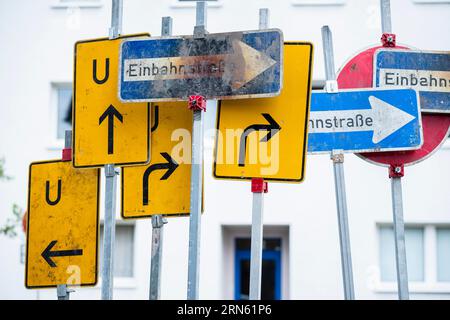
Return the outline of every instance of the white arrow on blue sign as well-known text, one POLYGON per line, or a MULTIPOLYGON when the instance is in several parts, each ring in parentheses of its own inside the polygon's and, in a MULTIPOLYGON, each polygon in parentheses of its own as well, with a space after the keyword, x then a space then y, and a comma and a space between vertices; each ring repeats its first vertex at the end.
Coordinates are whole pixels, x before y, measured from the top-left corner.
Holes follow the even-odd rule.
POLYGON ((374 86, 385 88, 397 88, 401 87, 413 88, 419 91, 422 112, 439 113, 450 113, 450 52, 416 51, 406 50, 378 49, 375 55, 374 62, 374 86))
POLYGON ((207 34, 201 38, 190 36, 182 36, 123 41, 121 48, 119 95, 122 102, 187 100, 189 95, 197 94, 202 95, 209 99, 221 99, 267 97, 277 96, 281 92, 283 39, 281 30, 275 29, 268 30, 235 32, 216 34, 207 34))
POLYGON ((342 90, 337 93, 313 92, 311 98, 308 143, 308 153, 322 153, 334 150, 342 150, 346 152, 372 152, 419 149, 423 143, 421 120, 418 95, 416 91, 411 89, 360 89, 356 90, 342 90))

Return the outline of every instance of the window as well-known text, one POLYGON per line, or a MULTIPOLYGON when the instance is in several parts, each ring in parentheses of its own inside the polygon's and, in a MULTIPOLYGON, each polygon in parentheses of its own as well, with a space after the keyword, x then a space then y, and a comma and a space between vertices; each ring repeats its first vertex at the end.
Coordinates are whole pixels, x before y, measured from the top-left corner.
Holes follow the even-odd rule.
MULTIPOLYGON (((405 241, 406 243, 408 275, 410 281, 424 281, 424 232, 423 228, 413 228, 409 227, 405 229, 405 241)), ((381 281, 396 281, 395 246, 394 234, 392 226, 380 227, 380 259, 381 281)))
POLYGON ((56 110, 57 114, 56 121, 56 139, 64 139, 65 135, 65 130, 72 130, 72 90, 71 85, 63 84, 58 84, 54 86, 56 93, 56 110))
MULTIPOLYGON (((263 242, 262 265, 261 294, 261 300, 281 300, 281 238, 264 238, 263 242)), ((235 300, 248 300, 249 298, 250 261, 250 254, 251 242, 250 238, 237 238, 235 241, 236 252, 235 250, 235 300)))
POLYGON ((450 281, 450 228, 437 228, 436 232, 437 238, 437 281, 448 282, 450 281))
MULTIPOLYGON (((405 237, 407 256, 407 268, 411 291, 422 292, 437 290, 444 292, 450 292, 450 259, 450 226, 439 224, 427 224, 423 225, 405 225, 405 237)), ((395 283, 397 280, 396 272, 394 234, 392 225, 382 225, 378 227, 379 235, 379 255, 380 277, 381 283, 395 283)))
POLYGON ((82 8, 97 8, 102 6, 103 4, 103 0, 54 0, 54 3, 52 4, 52 8, 71 8, 75 7, 82 8))
MULTIPOLYGON (((130 278, 134 276, 134 238, 135 224, 117 224, 116 228, 114 250, 114 276, 124 278, 130 278)), ((100 245, 99 270, 101 270, 101 266, 103 249, 103 225, 101 225, 100 230, 100 245)))
POLYGON ((329 6, 344 5, 346 1, 346 0, 292 0, 292 5, 297 6, 329 6))

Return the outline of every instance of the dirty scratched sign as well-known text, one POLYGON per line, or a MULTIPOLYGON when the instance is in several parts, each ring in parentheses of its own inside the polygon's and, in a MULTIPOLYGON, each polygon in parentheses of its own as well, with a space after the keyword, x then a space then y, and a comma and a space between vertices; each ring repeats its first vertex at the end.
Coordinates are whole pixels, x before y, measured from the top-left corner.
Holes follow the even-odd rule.
POLYGON ((280 30, 275 29, 260 31, 251 31, 215 34, 206 34, 204 38, 195 38, 191 36, 156 38, 124 41, 121 46, 119 92, 120 99, 124 102, 185 100, 192 94, 199 94, 204 96, 208 99, 225 99, 253 97, 269 97, 276 96, 281 92, 283 36, 280 30))
POLYGON ((37 162, 30 164, 29 175, 28 216, 25 284, 27 288, 53 287, 61 284, 80 285, 95 285, 97 281, 97 260, 99 209, 99 186, 100 169, 74 169, 71 161, 55 161, 37 162))
POLYGON ((376 51, 374 58, 374 86, 386 88, 411 87, 419 91, 422 112, 439 113, 450 113, 450 52, 417 51, 405 50, 380 49, 376 51))

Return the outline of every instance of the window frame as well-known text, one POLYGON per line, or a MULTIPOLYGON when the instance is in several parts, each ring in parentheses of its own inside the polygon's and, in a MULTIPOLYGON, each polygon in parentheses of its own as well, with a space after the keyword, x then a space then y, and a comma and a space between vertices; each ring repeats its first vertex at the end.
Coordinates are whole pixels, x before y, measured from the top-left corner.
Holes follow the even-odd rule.
POLYGON ((58 104, 58 90, 62 88, 70 88, 73 92, 73 87, 72 82, 68 81, 54 81, 50 83, 50 100, 49 119, 50 123, 49 127, 50 131, 49 134, 48 151, 58 151, 64 148, 64 138, 58 139, 57 134, 58 136, 58 111, 59 113, 58 104))
MULTIPOLYGON (((415 281, 409 281, 409 289, 410 293, 450 293, 450 282, 439 282, 437 279, 437 241, 436 228, 450 228, 450 222, 436 222, 432 223, 416 222, 411 222, 409 223, 405 223, 405 228, 411 227, 415 228, 419 227, 424 229, 424 281, 417 282, 415 281)), ((376 268, 377 272, 376 276, 376 280, 374 284, 373 291, 379 293, 396 293, 398 290, 397 281, 389 282, 381 280, 381 276, 380 261, 381 261, 380 250, 381 237, 380 230, 381 227, 393 227, 393 222, 379 222, 375 224, 376 232, 376 268)))

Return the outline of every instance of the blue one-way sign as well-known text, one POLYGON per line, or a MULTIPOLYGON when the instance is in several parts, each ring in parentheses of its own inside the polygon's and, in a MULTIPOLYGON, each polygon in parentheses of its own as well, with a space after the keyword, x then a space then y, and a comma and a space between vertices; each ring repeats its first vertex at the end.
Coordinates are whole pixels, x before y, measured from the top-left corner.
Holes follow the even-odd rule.
POLYGON ((317 92, 312 92, 310 111, 308 145, 308 152, 313 153, 329 152, 333 150, 342 150, 346 152, 370 152, 419 149, 423 142, 418 96, 417 91, 410 89, 359 89, 357 90, 342 90, 337 93, 317 92))
POLYGON ((189 95, 197 94, 202 95, 209 99, 226 99, 237 98, 270 97, 278 95, 281 91, 283 38, 281 31, 276 29, 269 30, 237 32, 217 34, 206 34, 204 38, 196 38, 191 36, 156 38, 124 41, 121 47, 119 93, 120 99, 124 102, 186 100, 189 95))
POLYGON ((386 88, 405 87, 413 88, 419 91, 422 112, 441 113, 450 113, 450 52, 416 51, 404 50, 380 49, 375 53, 374 64, 374 86, 386 88))

